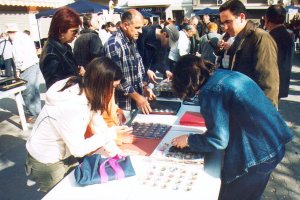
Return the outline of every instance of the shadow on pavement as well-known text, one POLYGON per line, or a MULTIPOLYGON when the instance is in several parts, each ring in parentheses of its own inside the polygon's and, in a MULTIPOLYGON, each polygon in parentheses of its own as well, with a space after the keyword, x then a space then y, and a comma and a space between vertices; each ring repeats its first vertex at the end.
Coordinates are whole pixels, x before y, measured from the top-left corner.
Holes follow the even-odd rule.
MULTIPOLYGON (((1 98, 0 105, 0 109, 9 111, 11 114, 15 115, 19 115, 16 104, 16 101, 14 99, 10 98, 3 98, 2 100, 1 98)), ((3 117, 1 112, 1 116, 0 119, 4 118, 3 117)))
POLYGON ((300 54, 295 54, 293 66, 293 70, 291 76, 290 88, 289 93, 289 97, 280 100, 279 105, 279 111, 282 116, 292 130, 294 134, 294 139, 286 145, 286 153, 283 159, 271 176, 266 189, 263 195, 263 200, 271 200, 275 199, 290 200, 294 200, 299 199, 300 195, 300 187, 299 183, 300 175, 299 164, 300 158, 299 154, 300 154, 300 54))
MULTIPOLYGON (((295 126, 300 126, 300 112, 296 112, 297 111, 296 110, 300 111, 300 102, 295 101, 291 100, 282 99, 279 103, 279 108, 278 108, 280 113, 284 119, 284 120, 289 122, 293 124, 295 126), (292 110, 296 111, 292 113, 291 114, 291 110, 292 110)), ((298 91, 299 92, 300 94, 300 91, 298 91)))
POLYGON ((29 186, 27 184, 27 177, 25 173, 24 167, 26 150, 25 149, 25 143, 26 141, 20 138, 9 135, 0 135, 0 150, 1 154, 0 159, 0 196, 2 200, 24 199, 36 200, 41 199, 45 194, 37 191, 37 185, 29 186))

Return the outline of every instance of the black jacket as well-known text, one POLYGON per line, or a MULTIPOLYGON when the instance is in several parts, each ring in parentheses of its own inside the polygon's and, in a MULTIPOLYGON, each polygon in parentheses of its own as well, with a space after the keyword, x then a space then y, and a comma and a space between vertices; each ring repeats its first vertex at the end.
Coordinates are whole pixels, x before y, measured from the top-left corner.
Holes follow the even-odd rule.
POLYGON ((161 26, 157 25, 153 25, 151 26, 147 26, 143 27, 142 32, 137 41, 137 47, 140 54, 142 58, 145 69, 145 73, 149 69, 155 72, 157 70, 164 74, 166 70, 170 70, 167 62, 168 52, 168 48, 162 46, 160 40, 156 38, 156 29, 162 29, 161 26))
POLYGON ((290 78, 292 66, 292 62, 294 49, 294 43, 292 37, 288 32, 285 26, 280 26, 270 31, 270 35, 272 36, 276 43, 278 48, 278 56, 279 76, 280 80, 279 89, 279 98, 287 97, 288 95, 290 82, 290 78))
POLYGON ((103 51, 103 46, 98 34, 96 31, 89 29, 84 29, 80 32, 80 36, 76 39, 74 46, 74 50, 73 50, 75 58, 79 66, 83 66, 85 67, 93 58, 101 56, 103 51))
POLYGON ((53 84, 57 81, 64 79, 71 76, 77 76, 78 74, 78 66, 74 57, 71 47, 67 44, 63 44, 58 41, 54 39, 48 39, 44 47, 43 48, 40 58, 40 68, 45 80, 47 89, 53 84))

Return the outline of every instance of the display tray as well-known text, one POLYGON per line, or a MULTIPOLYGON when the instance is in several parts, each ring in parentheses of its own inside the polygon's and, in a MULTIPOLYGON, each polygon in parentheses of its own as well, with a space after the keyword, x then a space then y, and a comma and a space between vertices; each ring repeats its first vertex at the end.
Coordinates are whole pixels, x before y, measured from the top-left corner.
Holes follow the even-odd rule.
POLYGON ((160 101, 151 101, 149 102, 152 110, 153 111, 149 113, 151 114, 155 114, 168 115, 176 115, 178 112, 181 106, 181 102, 173 101, 164 101, 158 100, 160 101))
POLYGON ((201 171, 202 173, 201 167, 203 170, 203 165, 197 165, 181 163, 176 163, 158 159, 154 158, 148 158, 147 164, 144 168, 144 173, 139 174, 137 175, 139 182, 140 186, 154 188, 159 192, 162 190, 168 190, 173 193, 174 192, 179 191, 187 193, 199 191, 199 182, 201 179, 201 171))
POLYGON ((153 91, 157 97, 168 98, 175 98, 175 94, 173 90, 172 89, 172 82, 169 82, 163 81, 159 83, 154 86, 153 91))
POLYGON ((158 91, 160 92, 155 92, 155 93, 157 97, 166 98, 176 98, 176 95, 171 91, 158 91))
POLYGON ((28 82, 22 79, 10 78, 5 78, 0 80, 0 91, 4 91, 14 88, 24 85, 28 82))
POLYGON ((163 137, 171 127, 171 126, 163 124, 153 123, 149 123, 133 122, 131 125, 133 129, 133 133, 136 137, 154 139, 159 139, 163 137))
POLYGON ((168 143, 163 143, 158 146, 158 150, 155 155, 152 156, 162 159, 170 160, 178 162, 187 163, 195 163, 193 164, 200 163, 204 163, 204 154, 202 153, 192 151, 189 147, 182 148, 178 148, 168 143))

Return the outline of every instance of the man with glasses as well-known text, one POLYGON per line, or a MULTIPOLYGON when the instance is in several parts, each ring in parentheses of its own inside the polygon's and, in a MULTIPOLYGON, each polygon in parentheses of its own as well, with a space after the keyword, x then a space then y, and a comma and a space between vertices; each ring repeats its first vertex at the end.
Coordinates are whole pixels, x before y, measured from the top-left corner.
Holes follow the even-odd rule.
POLYGON ((142 32, 143 22, 143 16, 136 9, 130 9, 122 14, 120 28, 115 34, 111 36, 104 46, 105 54, 119 65, 123 73, 123 77, 119 86, 116 90, 116 98, 118 106, 122 109, 131 110, 139 108, 143 113, 148 114, 152 111, 149 103, 147 97, 152 100, 155 96, 151 89, 147 87, 147 83, 145 79, 145 71, 142 59, 137 49, 136 41, 142 32))
MULTIPOLYGON (((235 0, 229 0, 219 7, 220 19, 224 29, 231 37, 235 37, 235 40, 228 50, 229 57, 229 69, 241 72, 254 80, 260 87, 275 106, 278 106, 279 76, 277 58, 277 47, 275 42, 267 32, 260 28, 256 28, 254 23, 251 21, 246 19, 246 9, 242 2, 235 0)), ((222 40, 219 45, 222 49, 222 40)))

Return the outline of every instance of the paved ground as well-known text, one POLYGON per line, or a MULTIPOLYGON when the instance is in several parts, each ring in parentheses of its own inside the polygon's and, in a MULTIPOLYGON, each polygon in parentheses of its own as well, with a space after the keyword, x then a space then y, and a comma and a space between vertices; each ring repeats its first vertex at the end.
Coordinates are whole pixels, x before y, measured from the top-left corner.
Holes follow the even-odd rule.
POLYGON ((269 200, 300 200, 300 54, 296 54, 292 71, 290 89, 288 97, 281 100, 279 106, 279 111, 289 126, 293 131, 295 135, 294 140, 288 144, 286 150, 286 154, 282 162, 277 166, 276 171, 272 175, 267 186, 267 188, 264 193, 264 199, 269 200))
MULTIPOLYGON (((43 193, 37 191, 37 187, 32 182, 28 181, 24 171, 25 149, 25 143, 30 131, 25 132, 20 129, 18 113, 14 100, 11 98, 0 99, 0 186, 0 200, 35 200, 43 198, 43 193)), ((297 54, 294 61, 293 72, 291 79, 290 94, 288 98, 282 99, 279 106, 279 110, 282 115, 295 134, 295 139, 287 145, 286 155, 281 164, 277 167, 270 180, 264 195, 264 200, 296 200, 300 199, 300 115, 300 54, 297 54)), ((41 87, 40 85, 41 92, 45 92, 45 86, 41 77, 41 87)))

